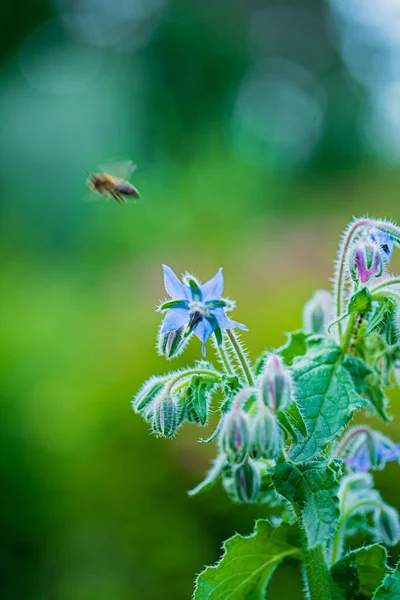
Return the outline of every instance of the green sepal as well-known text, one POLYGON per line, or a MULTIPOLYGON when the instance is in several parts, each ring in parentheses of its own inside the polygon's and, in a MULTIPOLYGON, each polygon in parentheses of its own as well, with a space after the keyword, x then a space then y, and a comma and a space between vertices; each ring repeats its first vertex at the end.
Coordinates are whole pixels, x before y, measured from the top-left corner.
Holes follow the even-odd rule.
POLYGON ((363 287, 363 288, 354 294, 350 299, 348 305, 348 313, 356 312, 361 313, 365 313, 370 311, 372 306, 372 296, 367 287, 363 287))
POLYGON ((162 312, 171 308, 178 307, 187 307, 187 302, 183 300, 170 300, 165 302, 160 305, 158 310, 162 312))
POLYGON ((273 573, 279 564, 287 557, 299 557, 300 551, 296 528, 292 528, 287 523, 281 523, 276 529, 269 521, 260 519, 256 523, 254 533, 249 536, 235 535, 223 544, 224 554, 220 561, 214 566, 207 567, 198 577, 195 585, 194 600, 253 600, 265 598, 266 589, 273 573))
POLYGON ((386 562, 387 558, 387 552, 384 546, 378 544, 374 544, 350 552, 344 557, 332 566, 331 572, 334 588, 334 600, 361 600, 365 598, 374 598, 374 593, 384 577, 390 570, 386 562))
POLYGON ((203 425, 207 424, 209 414, 210 396, 211 390, 217 385, 213 382, 209 382, 200 375, 196 375, 191 378, 190 383, 185 390, 184 399, 186 410, 186 416, 189 422, 194 422, 203 425))
POLYGON ((316 546, 333 536, 339 521, 340 512, 337 494, 339 487, 337 477, 338 465, 332 461, 329 465, 325 460, 310 460, 301 464, 295 464, 288 462, 281 462, 277 464, 273 475, 273 482, 276 490, 290 502, 295 503, 301 512, 304 526, 307 534, 309 548, 316 546))

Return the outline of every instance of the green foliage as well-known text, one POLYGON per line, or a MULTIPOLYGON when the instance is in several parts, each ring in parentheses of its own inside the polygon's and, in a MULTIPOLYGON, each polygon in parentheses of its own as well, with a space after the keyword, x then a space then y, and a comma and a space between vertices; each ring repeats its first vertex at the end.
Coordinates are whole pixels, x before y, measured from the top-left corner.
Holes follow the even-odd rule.
POLYGON ((339 520, 339 503, 337 495, 338 487, 336 476, 336 468, 334 464, 328 465, 325 460, 319 459, 300 464, 285 462, 278 463, 274 471, 273 482, 277 491, 289 501, 296 504, 301 513, 308 540, 308 546, 313 547, 320 544, 333 535, 339 520))
POLYGON ((396 568, 393 573, 390 573, 385 576, 382 583, 376 591, 373 596, 373 600, 399 600, 400 596, 400 563, 398 563, 396 568))
POLYGON ((297 396, 296 401, 307 428, 307 435, 301 437, 299 442, 293 444, 289 452, 290 459, 295 462, 301 462, 309 459, 323 450, 330 441, 336 439, 350 421, 355 411, 363 407, 365 402, 358 393, 351 373, 347 368, 341 348, 328 338, 309 339, 307 352, 303 356, 295 358, 293 362, 293 372, 297 396))
POLYGON ((389 572, 389 568, 386 562, 387 558, 387 552, 385 548, 377 543, 354 551, 349 552, 346 556, 336 563, 331 569, 332 578, 334 583, 334 600, 355 600, 367 598, 375 598, 374 593, 384 577, 389 572))
POLYGON ((287 343, 278 350, 279 354, 281 355, 285 362, 288 366, 292 365, 293 361, 296 357, 302 356, 306 353, 307 349, 307 341, 312 335, 304 333, 301 329, 287 334, 287 343))
POLYGON ((206 568, 197 578, 193 600, 245 600, 255 600, 264 598, 265 591, 272 575, 277 566, 286 558, 299 556, 300 550, 295 531, 288 524, 284 523, 275 528, 266 520, 257 520, 253 534, 247 537, 237 534, 223 544, 224 554, 221 560, 214 566, 206 568))

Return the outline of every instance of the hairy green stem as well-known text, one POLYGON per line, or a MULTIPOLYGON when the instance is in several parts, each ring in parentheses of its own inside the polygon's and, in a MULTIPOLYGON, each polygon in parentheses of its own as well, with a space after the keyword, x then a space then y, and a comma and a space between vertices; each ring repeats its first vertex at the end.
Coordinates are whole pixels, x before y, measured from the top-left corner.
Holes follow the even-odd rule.
POLYGON ((397 278, 397 277, 381 283, 370 290, 371 294, 372 294, 387 287, 389 287, 393 285, 400 285, 400 278, 397 278))
POLYGON ((248 384, 252 387, 254 387, 254 379, 251 368, 250 364, 245 354, 242 349, 240 344, 235 334, 231 329, 227 329, 226 332, 235 353, 237 359, 243 371, 244 375, 247 380, 248 384))
POLYGON ((230 359, 226 350, 224 343, 219 344, 214 334, 213 342, 217 356, 225 371, 227 375, 233 375, 234 371, 231 364, 230 359))
POLYGON ((187 378, 193 375, 204 375, 209 378, 209 381, 220 381, 221 375, 219 372, 208 369, 199 369, 193 368, 195 369, 191 369, 177 373, 175 377, 171 378, 170 382, 166 387, 164 393, 167 394, 171 391, 172 387, 176 384, 176 382, 183 378, 187 378))
POLYGON ((342 439, 339 445, 336 450, 335 454, 335 458, 339 458, 345 448, 350 440, 356 435, 360 433, 364 433, 367 435, 372 436, 372 431, 369 427, 365 426, 356 426, 350 430, 342 439))
POLYGON ((331 560, 332 565, 336 563, 340 559, 341 555, 344 535, 344 529, 346 522, 353 512, 362 506, 369 505, 376 507, 381 508, 382 504, 378 501, 371 499, 366 498, 357 502, 352 505, 345 511, 343 513, 341 517, 336 531, 334 536, 332 549, 331 560))
MULTIPOLYGON (((372 225, 372 221, 369 219, 363 219, 354 223, 348 232, 347 237, 341 249, 338 259, 339 269, 335 283, 336 305, 336 316, 337 318, 343 313, 343 301, 345 269, 346 258, 350 243, 356 230, 361 226, 372 225)), ((340 320, 338 324, 339 339, 341 339, 342 333, 342 328, 340 320)))
POLYGON ((325 556, 324 546, 321 544, 312 548, 306 548, 304 551, 303 565, 304 563, 304 577, 306 586, 306 590, 309 600, 333 600, 332 592, 331 579, 325 556))
POLYGON ((359 312, 355 312, 350 315, 343 338, 342 345, 342 350, 344 354, 347 353, 350 347, 354 332, 355 327, 359 316, 359 312))

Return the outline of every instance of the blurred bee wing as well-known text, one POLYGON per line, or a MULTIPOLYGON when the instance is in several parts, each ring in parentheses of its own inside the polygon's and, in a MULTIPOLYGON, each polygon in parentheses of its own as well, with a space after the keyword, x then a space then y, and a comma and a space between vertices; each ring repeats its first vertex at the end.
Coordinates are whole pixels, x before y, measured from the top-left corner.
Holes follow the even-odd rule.
POLYGON ((137 167, 130 159, 125 161, 118 161, 108 162, 105 164, 99 166, 99 171, 120 179, 128 180, 137 167))

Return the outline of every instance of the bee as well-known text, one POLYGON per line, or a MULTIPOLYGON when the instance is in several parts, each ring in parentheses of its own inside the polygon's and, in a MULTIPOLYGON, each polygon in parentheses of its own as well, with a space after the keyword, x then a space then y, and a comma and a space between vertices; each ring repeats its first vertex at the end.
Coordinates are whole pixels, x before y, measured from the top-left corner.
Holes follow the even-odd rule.
POLYGON ((101 195, 107 199, 114 198, 119 204, 125 204, 130 201, 141 198, 136 187, 128 181, 129 177, 137 167, 131 161, 117 164, 108 168, 100 166, 101 172, 91 174, 87 172, 87 186, 93 191, 101 195), (119 175, 123 173, 123 178, 115 173, 119 175), (109 170, 110 168, 110 172, 105 172, 109 170))

